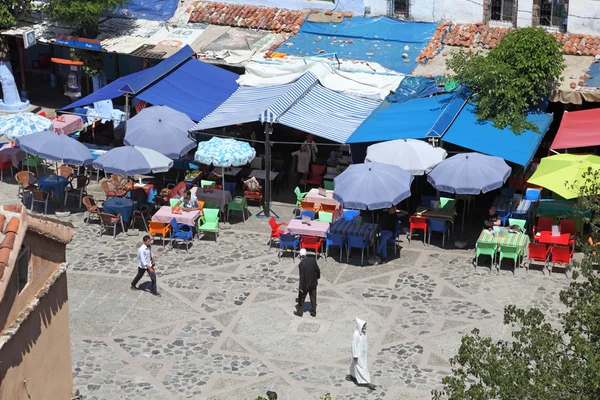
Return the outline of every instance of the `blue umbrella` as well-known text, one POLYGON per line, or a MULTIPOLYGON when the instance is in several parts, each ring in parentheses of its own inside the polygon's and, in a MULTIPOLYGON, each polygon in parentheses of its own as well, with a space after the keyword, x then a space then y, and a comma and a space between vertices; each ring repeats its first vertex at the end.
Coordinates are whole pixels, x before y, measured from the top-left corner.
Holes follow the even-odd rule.
POLYGON ((85 166, 92 163, 93 159, 89 149, 84 145, 71 137, 50 131, 40 132, 21 137, 16 139, 17 145, 25 152, 54 162, 78 166, 85 166))
POLYGON ((348 208, 376 210, 393 206, 410 196, 410 189, 413 177, 410 173, 397 166, 373 162, 368 163, 351 165, 341 174, 334 179, 335 190, 332 197, 348 208))
POLYGON ((14 140, 20 137, 43 131, 51 130, 53 126, 52 121, 44 117, 31 113, 19 113, 8 115, 0 116, 0 133, 4 135, 11 140, 14 140))
POLYGON ((154 150, 172 159, 176 159, 185 154, 196 146, 196 142, 190 139, 188 132, 195 124, 186 114, 172 109, 166 106, 153 106, 142 110, 139 114, 127 121, 126 132, 124 143, 131 146, 140 146, 154 150))
POLYGON ((450 193, 474 195, 487 192, 502 187, 504 183, 510 175, 511 169, 502 158, 476 153, 462 153, 446 159, 437 165, 428 175, 428 180, 437 190, 450 193))
POLYGON ((135 146, 123 146, 108 151, 97 158, 94 162, 94 167, 109 173, 131 176, 141 174, 167 172, 173 165, 174 161, 152 149, 135 146))

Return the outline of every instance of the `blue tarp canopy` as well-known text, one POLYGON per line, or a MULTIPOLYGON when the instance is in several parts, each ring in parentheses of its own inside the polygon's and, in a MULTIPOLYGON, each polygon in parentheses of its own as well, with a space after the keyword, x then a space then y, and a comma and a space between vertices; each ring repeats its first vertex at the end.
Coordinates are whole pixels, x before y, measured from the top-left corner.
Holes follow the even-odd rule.
POLYGON ((298 56, 316 56, 320 50, 325 50, 324 55, 334 53, 341 59, 372 61, 395 71, 408 74, 413 71, 417 64, 416 59, 421 50, 428 44, 436 29, 438 23, 427 23, 408 21, 399 21, 384 17, 370 18, 356 17, 350 19, 346 18, 341 23, 323 23, 306 21, 297 34, 286 41, 276 51, 298 56), (402 53, 408 53, 408 58, 403 58, 402 53), (405 45, 410 48, 405 51, 405 45))
POLYGON ((443 141, 485 154, 501 157, 506 160, 526 167, 531 161, 544 135, 548 129, 553 119, 552 114, 540 113, 533 113, 528 116, 528 120, 539 126, 540 134, 529 131, 517 135, 508 129, 496 129, 491 122, 478 120, 475 113, 474 103, 469 103, 464 108, 442 138, 443 141))
POLYGON ((122 7, 120 7, 110 15, 114 17, 127 18, 131 18, 149 20, 166 21, 172 17, 176 11, 179 0, 130 0, 129 3, 122 7))
POLYGON ((187 114, 192 120, 199 121, 210 113, 235 92, 238 87, 236 81, 239 75, 192 58, 193 51, 189 46, 185 46, 182 50, 153 67, 118 79, 97 91, 63 108, 62 110, 88 105, 97 101, 112 99, 126 93, 138 99, 143 100, 155 105, 165 105, 187 114))

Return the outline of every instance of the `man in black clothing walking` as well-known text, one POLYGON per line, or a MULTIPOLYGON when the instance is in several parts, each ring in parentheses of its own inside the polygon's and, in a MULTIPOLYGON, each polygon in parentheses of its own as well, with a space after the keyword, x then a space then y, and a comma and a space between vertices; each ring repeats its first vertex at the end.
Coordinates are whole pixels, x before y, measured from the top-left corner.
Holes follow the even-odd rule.
POLYGON ((299 264, 299 283, 298 308, 294 315, 302 317, 304 310, 304 304, 307 293, 310 297, 311 305, 312 305, 311 316, 316 317, 317 295, 317 291, 318 279, 320 279, 320 270, 315 258, 306 258, 306 249, 301 249, 300 254, 301 260, 299 264))

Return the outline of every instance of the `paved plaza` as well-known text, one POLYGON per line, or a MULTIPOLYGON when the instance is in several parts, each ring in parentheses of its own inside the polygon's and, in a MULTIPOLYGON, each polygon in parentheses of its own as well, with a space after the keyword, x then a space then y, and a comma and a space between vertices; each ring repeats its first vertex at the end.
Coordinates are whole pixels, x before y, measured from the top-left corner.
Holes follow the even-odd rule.
MULTIPOLYGON (((126 234, 99 236, 98 224, 85 225, 82 212, 68 218, 76 227, 75 237, 67 251, 74 389, 79 389, 86 400, 97 399, 245 399, 252 400, 272 389, 284 400, 318 399, 329 391, 334 399, 429 399, 431 390, 440 387, 441 379, 450 372, 448 358, 456 353, 462 336, 476 327, 494 338, 510 339, 510 331, 502 325, 503 307, 511 303, 523 307, 538 306, 555 321, 561 309, 557 293, 569 284, 564 274, 543 275, 539 270, 490 272, 489 267, 472 268, 473 250, 441 250, 439 240, 426 247, 417 238, 409 244, 403 235, 401 255, 384 265, 360 266, 360 251, 353 251, 349 264, 339 262, 339 251, 333 250, 327 260, 319 259, 322 275, 319 285, 317 317, 293 315, 298 282, 297 265, 290 256, 278 260, 276 249, 267 252, 269 226, 265 219, 250 218, 245 224, 232 219, 231 229, 222 230, 217 243, 210 236, 194 242, 188 253, 183 249, 162 248, 159 241, 152 246, 157 259, 158 289, 162 296, 156 298, 146 291, 132 291, 128 288, 137 268, 137 251, 144 233, 134 230, 126 234), (372 393, 345 380, 356 316, 368 322, 370 372, 377 390, 372 393)), ((16 185, 3 183, 1 194, 3 204, 16 203, 16 185)), ((274 208, 288 220, 292 215, 292 207, 280 204, 274 208)), ((149 289, 149 282, 145 276, 140 286, 149 289)))

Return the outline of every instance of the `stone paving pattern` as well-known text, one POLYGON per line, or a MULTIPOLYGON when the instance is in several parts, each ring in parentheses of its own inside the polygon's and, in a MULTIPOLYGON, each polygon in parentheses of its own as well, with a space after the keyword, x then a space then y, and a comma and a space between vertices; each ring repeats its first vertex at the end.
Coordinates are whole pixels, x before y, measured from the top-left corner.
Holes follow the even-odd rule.
MULTIPOLYGON (((76 235, 67 252, 74 386, 88 399, 253 399, 274 389, 283 400, 317 399, 329 391, 335 399, 429 399, 431 390, 440 387, 441 379, 451 371, 448 360, 457 351, 462 336, 476 327, 496 339, 510 339, 510 329, 502 325, 503 307, 511 303, 523 307, 539 306, 554 322, 561 309, 557 293, 570 282, 563 274, 543 275, 540 270, 492 271, 486 265, 473 269, 473 250, 446 250, 414 240, 410 244, 403 236, 401 255, 384 265, 360 265, 360 252, 352 252, 349 264, 340 263, 337 248, 327 260, 319 259, 322 275, 319 286, 317 318, 306 313, 302 319, 294 316, 298 261, 287 255, 278 260, 276 249, 266 251, 269 229, 266 219, 250 218, 245 224, 233 219, 230 228, 222 230, 217 244, 210 236, 196 240, 188 252, 155 243, 153 247, 157 260, 159 298, 150 295, 147 275, 139 282, 143 290, 132 291, 128 288, 137 266, 136 252, 144 233, 136 230, 118 234, 115 241, 109 233, 100 237, 97 223, 85 224, 82 211, 65 218, 76 226, 76 235), (369 366, 377 390, 372 393, 345 380, 356 315, 369 323, 369 366)), ((4 182, 0 197, 4 204, 15 203, 16 185, 4 182)), ((277 204, 274 210, 288 219, 292 217, 292 206, 277 204)), ((95 183, 90 189, 98 194, 95 183)))

